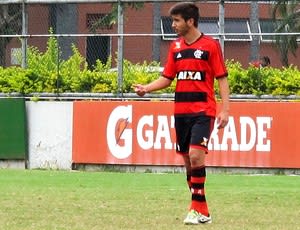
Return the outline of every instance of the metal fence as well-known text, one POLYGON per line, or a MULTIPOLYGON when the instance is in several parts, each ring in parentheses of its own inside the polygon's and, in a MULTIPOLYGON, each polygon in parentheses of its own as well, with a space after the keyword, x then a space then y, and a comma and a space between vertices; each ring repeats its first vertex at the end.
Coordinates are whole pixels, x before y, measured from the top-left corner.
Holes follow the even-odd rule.
MULTIPOLYGON (((125 59, 135 63, 150 62, 155 61, 163 64, 166 59, 166 54, 170 41, 176 38, 171 26, 171 22, 168 13, 170 6, 179 1, 128 1, 66 0, 62 1, 48 0, 1 0, 0 5, 0 66, 22 65, 26 69, 28 58, 28 47, 44 53, 49 45, 49 37, 54 37, 58 40, 57 65, 59 69, 59 60, 66 60, 73 55, 73 47, 76 47, 92 69, 98 59, 104 64, 111 58, 113 67, 117 67, 119 75, 119 84, 122 84, 122 75, 123 63, 125 59)), ((269 13, 274 2, 266 1, 223 1, 196 1, 200 8, 201 17, 199 27, 205 33, 219 39, 225 54, 225 59, 235 55, 238 61, 246 63, 259 58, 263 49, 269 49, 275 40, 273 35, 300 36, 300 32, 291 32, 279 33, 275 31, 274 22, 269 13)))

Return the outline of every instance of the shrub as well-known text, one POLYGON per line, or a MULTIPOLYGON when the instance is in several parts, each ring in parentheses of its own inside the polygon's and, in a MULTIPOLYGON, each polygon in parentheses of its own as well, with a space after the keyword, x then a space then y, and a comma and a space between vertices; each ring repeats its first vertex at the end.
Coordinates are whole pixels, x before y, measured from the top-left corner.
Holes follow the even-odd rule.
MULTIPOLYGON (((23 69, 20 67, 14 66, 6 68, 0 67, 0 92, 5 93, 9 93, 16 92, 24 94, 47 92, 55 92, 59 93, 68 92, 116 93, 119 91, 118 86, 118 74, 116 69, 112 69, 112 61, 110 57, 105 65, 98 60, 93 68, 89 70, 86 60, 80 53, 74 44, 72 47, 73 55, 67 60, 59 60, 60 55, 58 43, 56 37, 49 37, 47 44, 47 48, 45 52, 41 52, 35 47, 28 47, 28 69, 23 69)), ((281 69, 268 67, 264 68, 257 68, 250 66, 246 69, 238 62, 231 60, 227 60, 226 64, 228 71, 228 78, 231 94, 249 94, 260 95, 264 94, 277 95, 300 95, 300 72, 296 66, 281 69)), ((133 92, 132 87, 133 83, 147 84, 160 76, 159 68, 161 63, 155 62, 146 62, 134 64, 127 60, 124 60, 123 67, 122 92, 125 93, 133 92)), ((175 80, 171 86, 156 93, 173 93, 175 88, 175 80)), ((218 91, 218 84, 214 84, 217 91, 218 91)))

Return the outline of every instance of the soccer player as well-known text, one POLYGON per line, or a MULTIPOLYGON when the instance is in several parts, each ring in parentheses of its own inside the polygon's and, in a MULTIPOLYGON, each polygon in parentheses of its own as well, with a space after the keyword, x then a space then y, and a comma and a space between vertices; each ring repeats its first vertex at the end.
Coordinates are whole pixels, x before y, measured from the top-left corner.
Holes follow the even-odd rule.
POLYGON ((227 73, 219 43, 217 41, 198 30, 199 10, 195 4, 190 2, 180 2, 171 7, 170 12, 172 20, 172 27, 179 37, 171 44, 162 76, 147 85, 135 84, 133 86, 134 90, 139 96, 143 96, 147 93, 168 87, 175 78, 177 78, 175 94, 175 105, 174 110, 176 137, 176 141, 177 145, 176 152, 182 155, 186 169, 187 181, 191 194, 191 202, 188 214, 184 220, 184 224, 198 224, 211 223, 212 219, 207 205, 204 186, 206 179, 205 157, 208 151, 208 143, 216 118, 217 124, 217 128, 224 128, 228 122, 229 110, 229 90, 227 78, 227 73), (222 101, 220 111, 216 117, 216 105, 214 87, 214 79, 218 80, 219 88, 222 101))

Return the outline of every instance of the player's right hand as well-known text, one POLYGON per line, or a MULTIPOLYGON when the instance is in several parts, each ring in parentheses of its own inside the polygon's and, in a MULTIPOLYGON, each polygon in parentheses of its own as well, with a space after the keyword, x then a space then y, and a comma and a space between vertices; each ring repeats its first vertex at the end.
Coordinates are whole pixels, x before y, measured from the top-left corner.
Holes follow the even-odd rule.
POLYGON ((143 85, 139 84, 135 84, 134 83, 133 88, 136 94, 142 97, 143 96, 146 94, 146 87, 143 85))

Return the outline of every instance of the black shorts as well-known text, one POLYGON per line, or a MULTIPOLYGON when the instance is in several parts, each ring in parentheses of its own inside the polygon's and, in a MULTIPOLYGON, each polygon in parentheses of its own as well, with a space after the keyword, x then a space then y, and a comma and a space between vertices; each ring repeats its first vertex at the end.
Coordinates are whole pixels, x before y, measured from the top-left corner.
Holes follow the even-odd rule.
POLYGON ((206 153, 208 149, 208 143, 212 130, 213 130, 215 118, 210 116, 201 115, 196 117, 175 117, 176 142, 176 152, 178 153, 185 154, 189 152, 190 147, 201 149, 203 149, 206 153))

